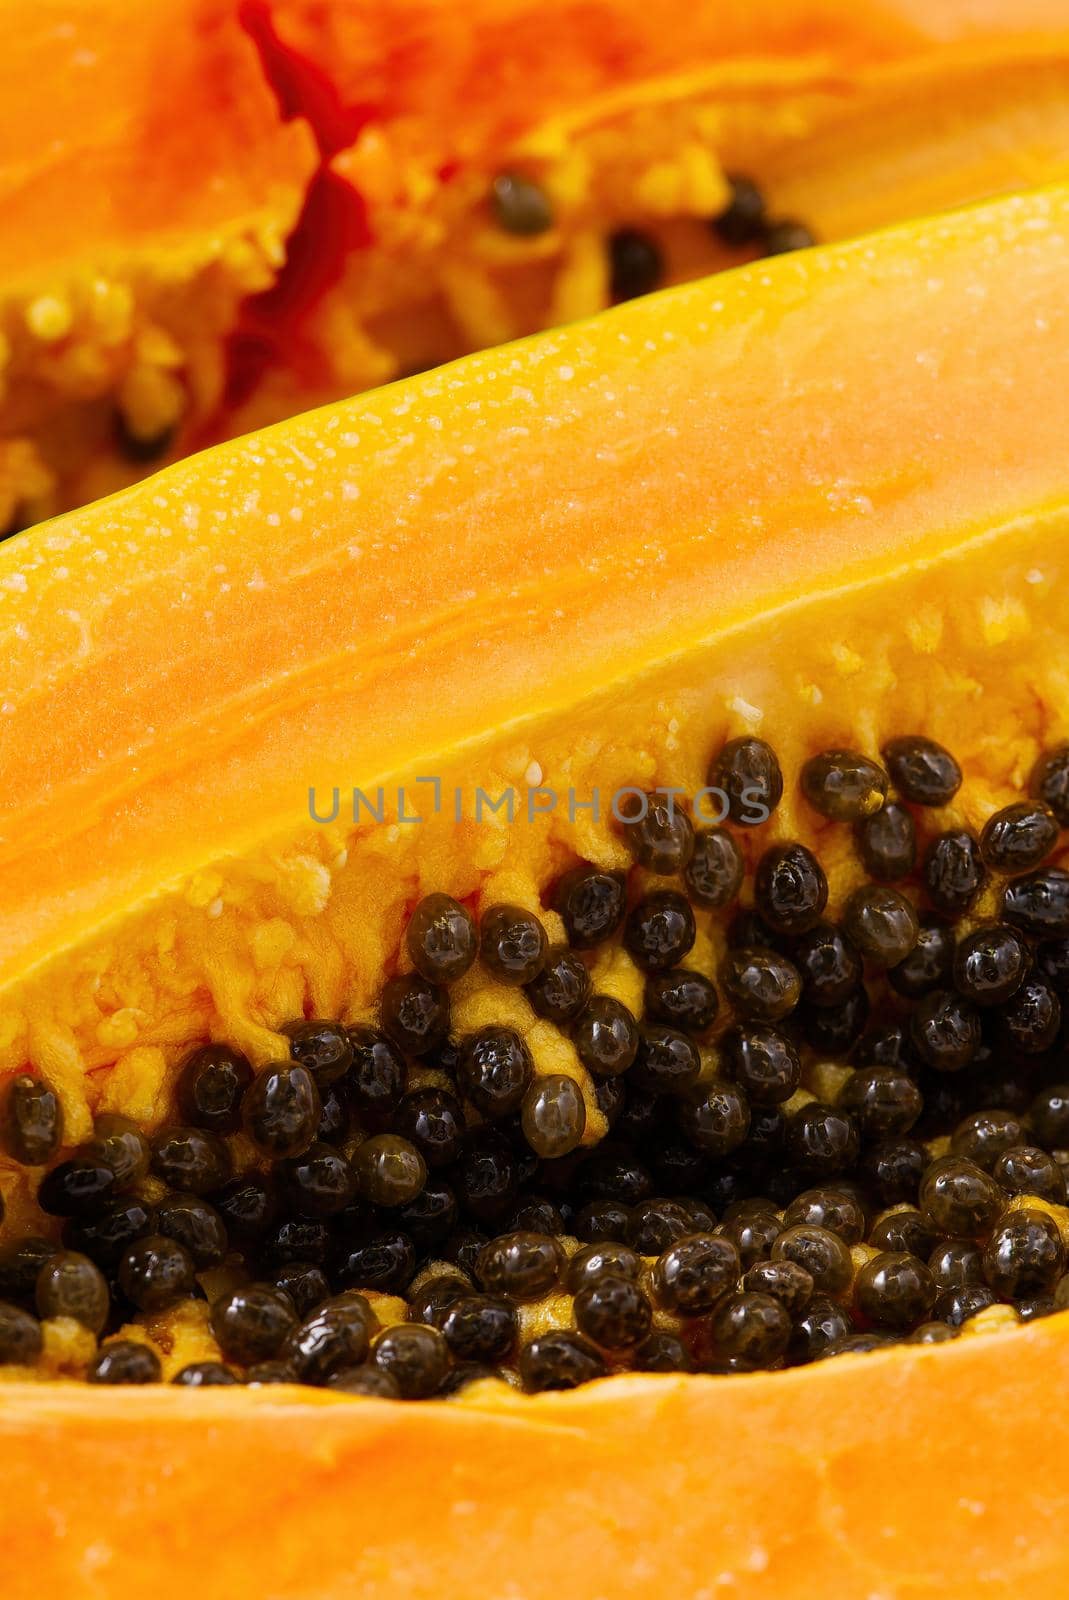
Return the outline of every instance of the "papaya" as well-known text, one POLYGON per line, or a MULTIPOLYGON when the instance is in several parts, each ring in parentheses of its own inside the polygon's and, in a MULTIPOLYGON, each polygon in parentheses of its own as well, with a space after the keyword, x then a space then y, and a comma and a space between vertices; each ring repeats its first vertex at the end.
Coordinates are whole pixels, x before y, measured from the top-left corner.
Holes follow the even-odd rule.
POLYGON ((198 446, 647 291, 745 261, 1066 176, 1069 24, 1062 1, 776 0, 651 11, 628 0, 481 0, 461 17, 429 0, 378 0, 358 7, 301 0, 175 0, 142 9, 49 1, 13 8, 0 86, 7 109, 0 160, 7 254, 0 262, 4 387, 0 417, 0 530, 8 531, 114 490, 198 446))
POLYGON ((1069 189, 1053 187, 687 284, 216 447, 103 501, 16 536, 1 549, 0 1082, 0 1567, 7 1590, 229 1594, 238 1582, 274 1594, 696 1595, 736 1587, 757 1596, 1061 1593, 1069 1486, 1057 1384, 1069 1370, 1069 1076, 1062 1009, 1069 990, 1066 367, 1069 189))

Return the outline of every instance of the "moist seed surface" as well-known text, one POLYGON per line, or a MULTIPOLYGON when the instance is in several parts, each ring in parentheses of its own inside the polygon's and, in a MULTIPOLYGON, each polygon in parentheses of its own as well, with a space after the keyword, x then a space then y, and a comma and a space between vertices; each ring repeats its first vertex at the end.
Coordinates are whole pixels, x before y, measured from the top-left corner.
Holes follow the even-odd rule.
MULTIPOLYGON (((963 779, 951 751, 905 735, 874 756, 845 748, 815 753, 795 781, 867 879, 833 906, 820 852, 789 839, 748 852, 749 810, 775 811, 786 783, 773 744, 735 739, 710 758, 709 781, 725 793, 728 820, 710 828, 653 794, 620 828, 635 865, 626 873, 578 862, 546 889, 568 941, 554 947, 537 911, 502 902, 483 911, 436 892, 416 903, 404 932, 402 966, 382 981, 378 1014, 359 1022, 299 1018, 284 1030, 290 1055, 258 1070, 225 1040, 201 1044, 180 1063, 170 1120, 154 1131, 103 1113, 83 1146, 65 1148, 59 1100, 32 1064, 0 1087, 0 1147, 34 1176, 39 1226, 0 1245, 0 1365, 34 1368, 54 1318, 72 1318, 86 1344, 80 1374, 93 1384, 305 1382, 345 1394, 417 1401, 500 1379, 532 1392, 571 1388, 618 1370, 738 1372, 773 1369, 904 1342, 941 1342, 998 1304, 1027 1321, 1068 1307, 1069 1066, 1061 1012, 1069 987, 1069 875, 1054 860, 1069 813, 1069 760, 1061 747, 1039 761, 1028 793, 995 813, 978 834, 942 823, 963 779), (452 997, 484 971, 560 1041, 559 1070, 540 1070, 513 1007, 457 1027, 452 997), (160 1320, 200 1317, 209 1342, 203 1359, 176 1363, 154 1336, 160 1320), (626 951, 638 983, 608 993, 601 962, 626 951), (591 1105, 609 1128, 591 1138, 591 1105)), ((719 228, 768 230, 741 179, 719 228)))

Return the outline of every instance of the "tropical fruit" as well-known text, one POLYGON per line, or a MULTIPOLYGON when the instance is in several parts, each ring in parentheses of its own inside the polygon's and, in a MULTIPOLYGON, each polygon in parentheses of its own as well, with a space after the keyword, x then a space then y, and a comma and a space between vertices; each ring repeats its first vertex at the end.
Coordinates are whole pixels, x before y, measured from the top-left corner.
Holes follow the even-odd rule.
POLYGON ((6 223, 0 265, 0 531, 7 532, 115 489, 197 446, 659 287, 745 261, 1068 175, 1069 24, 1062 1, 895 0, 887 5, 826 0, 642 7, 629 0, 482 0, 461 10, 426 0, 323 5, 320 0, 171 0, 145 7, 47 1, 8 7, 8 46, 1 64, 0 203, 6 223))
POLYGON ((1065 404, 1067 191, 1056 188, 696 283, 216 448, 118 496, 13 539, 0 552, 2 799, 0 803, 0 1367, 4 1584, 121 1593, 335 1593, 693 1594, 734 1584, 757 1596, 915 1594, 966 1583, 979 1594, 1059 1593, 1069 1488, 1055 1388, 1066 1370, 1068 1091, 1063 1013, 1069 940, 1065 404))

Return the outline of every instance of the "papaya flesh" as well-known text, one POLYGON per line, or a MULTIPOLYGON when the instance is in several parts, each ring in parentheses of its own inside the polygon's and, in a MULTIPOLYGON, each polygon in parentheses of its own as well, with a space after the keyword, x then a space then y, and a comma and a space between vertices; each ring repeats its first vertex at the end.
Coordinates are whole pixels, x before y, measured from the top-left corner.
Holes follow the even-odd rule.
POLYGON ((832 0, 704 8, 676 4, 653 19, 631 0, 533 7, 525 0, 487 0, 461 19, 424 0, 333 7, 286 0, 173 0, 130 18, 127 8, 50 4, 15 10, 1 87, 8 112, 0 155, 0 194, 10 251, 0 258, 0 309, 5 385, 0 417, 0 530, 8 531, 105 493, 200 445, 482 347, 595 312, 610 302, 816 238, 826 241, 1017 187, 1065 178, 1069 26, 1059 0, 976 7, 962 0, 855 5, 832 0), (755 180, 768 217, 715 224, 733 200, 731 173, 755 180), (179 118, 161 109, 156 87, 163 70, 192 112, 179 118))
MULTIPOLYGON (((890 739, 921 734, 954 752, 964 779, 942 806, 912 806, 921 847, 947 831, 977 837, 1066 736, 1065 293, 1069 191, 1056 188, 696 283, 214 449, 114 498, 20 536, 0 549, 0 625, 8 668, 0 714, 0 1068, 42 1081, 62 1104, 66 1156, 108 1111, 152 1131, 175 1115, 175 1078, 189 1049, 213 1038, 245 1052, 261 1073, 290 1051, 282 1026, 306 1016, 374 1026, 384 980, 408 970, 405 925, 423 895, 449 893, 481 919, 502 902, 537 915, 554 944, 565 935, 554 887, 578 863, 623 873, 637 898, 679 880, 646 875, 597 791, 702 790, 726 740, 757 736, 774 746, 786 785, 768 820, 731 828, 747 864, 743 909, 755 898, 751 869, 768 848, 790 840, 819 857, 836 919, 865 877, 852 829, 816 810, 798 784, 814 755, 846 747, 879 761, 890 739), (474 808, 513 788, 517 812, 474 808)), ((196 1580, 210 1596, 259 1571, 272 1594, 472 1592, 505 1586, 524 1596, 716 1592, 917 1596, 965 1581, 981 1595, 1060 1594, 1069 1481, 1050 1392, 1067 1360, 1056 1296, 1021 1327, 1014 1297, 1001 1296, 937 1349, 904 1343, 787 1372, 616 1375, 565 1394, 520 1395, 494 1380, 412 1406, 306 1388, 97 1391, 40 1378, 82 1375, 96 1358, 96 1337, 74 1318, 44 1316, 41 1360, 6 1366, 0 1461, 4 1581, 170 1594, 196 1580)), ((573 1076, 587 1107, 576 1171, 607 1136, 607 1113, 567 1029, 549 1026, 485 959, 450 987, 454 1033, 505 1023, 524 1038, 536 1077, 573 1076)), ((117 1331, 154 1351, 164 1374, 220 1354, 205 1300, 189 1299, 117 1331)), ((43 1172, 3 1155, 4 1243, 59 1228, 36 1204, 43 1172)), ((642 1010, 644 971, 618 936, 584 956, 595 991, 642 1010)), ((838 1052, 803 1043, 805 1078, 787 1113, 834 1099, 857 1069, 838 1052)), ((700 913, 687 965, 722 984, 732 907, 700 913)), ((1006 1190, 998 1225, 1025 1212, 1064 1266, 1066 1205, 1006 1190)), ((990 871, 954 927, 962 936, 1013 910, 1003 872, 990 871)), ((568 1327, 574 1312, 559 1294, 518 1309, 526 1334, 568 1327)), ((1009 1063, 1032 1092, 1064 1072, 1062 1044, 1009 1063)), ((367 1297, 382 1339, 407 1312, 404 1291, 367 1297)), ((704 1084, 719 1080, 728 1004, 702 1043, 704 1084)), ((850 1304, 874 1248, 859 1244, 839 1303, 850 1304)), ((449 1075, 429 1057, 409 1062, 410 1088, 449 1075)), ((1060 833, 1043 861, 1054 897, 1066 851, 1060 833)), ((898 887, 924 910, 933 882, 912 873, 898 887)), ((957 1134, 952 1115, 924 1145, 937 1161, 957 1134)), ((257 1164, 246 1134, 228 1140, 239 1172, 257 1164)), ((162 1199, 157 1165, 140 1194, 162 1199)))

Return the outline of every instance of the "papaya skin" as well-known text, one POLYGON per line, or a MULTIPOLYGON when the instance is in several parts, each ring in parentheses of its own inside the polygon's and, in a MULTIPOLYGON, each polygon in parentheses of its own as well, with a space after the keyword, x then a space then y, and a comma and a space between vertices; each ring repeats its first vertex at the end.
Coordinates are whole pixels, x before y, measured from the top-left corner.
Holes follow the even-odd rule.
POLYGON ((1061 1315, 1018 1330, 1012 1341, 977 1334, 947 1345, 844 1357, 786 1374, 721 1377, 620 1377, 565 1395, 521 1397, 495 1384, 461 1401, 412 1405, 340 1398, 309 1390, 94 1391, 50 1384, 7 1388, 0 1413, 1 1565, 6 1593, 28 1600, 45 1585, 101 1597, 146 1593, 178 1600, 193 1584, 209 1600, 249 1587, 284 1600, 309 1594, 437 1600, 437 1596, 509 1593, 526 1600, 743 1593, 755 1600, 805 1600, 823 1588, 849 1600, 933 1600, 964 1591, 993 1600, 1028 1594, 1052 1600, 1064 1593, 1065 1519, 1069 1512, 1069 1425, 1050 1397, 1069 1376, 1069 1317, 1061 1315))

